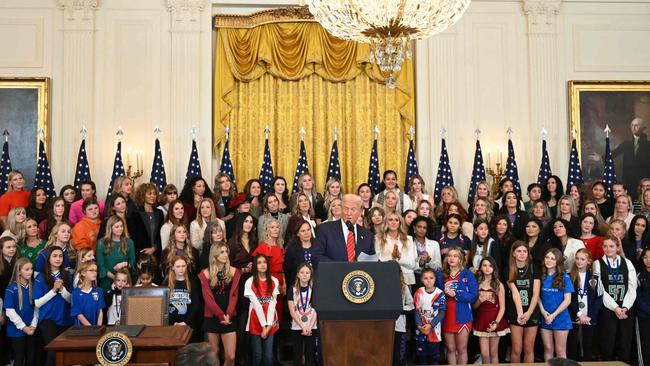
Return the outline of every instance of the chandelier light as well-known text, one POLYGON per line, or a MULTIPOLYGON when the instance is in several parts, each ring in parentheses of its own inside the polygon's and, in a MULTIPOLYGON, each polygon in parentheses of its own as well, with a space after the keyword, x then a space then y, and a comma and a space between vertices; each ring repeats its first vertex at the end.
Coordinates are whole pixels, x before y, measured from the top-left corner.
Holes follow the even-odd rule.
POLYGON ((412 57, 411 41, 423 39, 444 31, 459 20, 469 5, 471 0, 304 0, 315 19, 331 34, 341 39, 370 44, 371 48, 369 57, 371 62, 378 67, 387 78, 386 83, 389 88, 396 88, 396 78, 400 71, 404 60, 412 57))

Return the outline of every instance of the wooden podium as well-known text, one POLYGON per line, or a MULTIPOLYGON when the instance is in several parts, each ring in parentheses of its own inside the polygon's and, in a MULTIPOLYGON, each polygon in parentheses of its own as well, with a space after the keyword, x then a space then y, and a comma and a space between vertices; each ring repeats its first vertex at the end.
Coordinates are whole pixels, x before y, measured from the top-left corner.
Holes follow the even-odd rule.
POLYGON ((314 297, 314 306, 318 315, 320 332, 322 340, 323 357, 325 366, 392 365, 394 331, 395 321, 402 311, 402 305, 399 275, 399 265, 395 262, 357 262, 353 263, 339 262, 320 262, 315 274, 314 297))
MULTIPOLYGON (((192 334, 192 329, 188 326, 146 326, 137 337, 130 338, 133 346, 133 354, 129 363, 148 363, 173 365, 178 350, 187 344, 192 334)), ((56 351, 56 362, 57 366, 85 364, 97 364, 96 347, 101 335, 93 336, 71 336, 66 331, 49 343, 45 349, 56 351)), ((110 332, 112 327, 107 327, 105 332, 110 332)))

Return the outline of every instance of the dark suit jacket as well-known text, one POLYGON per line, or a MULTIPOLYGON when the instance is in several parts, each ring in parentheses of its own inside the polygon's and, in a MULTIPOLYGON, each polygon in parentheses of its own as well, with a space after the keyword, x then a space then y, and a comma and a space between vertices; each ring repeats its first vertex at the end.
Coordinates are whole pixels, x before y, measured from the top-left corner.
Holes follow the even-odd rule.
MULTIPOLYGON (((334 261, 347 262, 346 238, 344 238, 341 221, 327 222, 319 225, 316 235, 315 243, 313 249, 313 263, 317 266, 319 262, 330 261, 334 261)), ((362 252, 371 255, 375 254, 374 239, 373 234, 368 230, 356 224, 357 234, 355 248, 355 259, 362 252)))
MULTIPOLYGON (((588 316, 591 318, 590 325, 596 325, 598 316, 603 304, 603 300, 602 295, 598 297, 597 288, 592 289, 589 283, 593 273, 589 270, 586 274, 584 283, 584 287, 587 291, 588 316)), ((578 292, 579 288, 575 286, 575 290, 572 294, 571 302, 568 308, 570 316, 573 322, 578 320, 577 314, 579 310, 578 298, 579 296, 578 292)))

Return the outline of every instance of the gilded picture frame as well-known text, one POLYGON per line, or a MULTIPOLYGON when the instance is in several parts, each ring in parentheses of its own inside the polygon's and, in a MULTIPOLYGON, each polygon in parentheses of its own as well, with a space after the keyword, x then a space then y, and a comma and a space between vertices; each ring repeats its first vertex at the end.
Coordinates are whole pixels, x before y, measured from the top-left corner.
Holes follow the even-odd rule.
MULTIPOLYGON (((44 77, 0 77, 0 134, 6 130, 10 133, 8 137, 9 145, 9 153, 13 169, 19 170, 23 173, 27 186, 30 187, 34 181, 38 156, 39 131, 42 131, 46 150, 49 156, 50 106, 50 78, 44 77)), ((2 144, 6 140, 2 137, 2 144)))
POLYGON ((629 193, 636 199, 638 182, 643 177, 650 177, 650 143, 647 139, 647 128, 650 124, 650 81, 569 81, 568 86, 569 101, 570 139, 576 133, 576 140, 584 177, 587 184, 597 180, 602 180, 605 145, 605 129, 608 125, 610 129, 609 138, 618 180, 626 185, 629 193))

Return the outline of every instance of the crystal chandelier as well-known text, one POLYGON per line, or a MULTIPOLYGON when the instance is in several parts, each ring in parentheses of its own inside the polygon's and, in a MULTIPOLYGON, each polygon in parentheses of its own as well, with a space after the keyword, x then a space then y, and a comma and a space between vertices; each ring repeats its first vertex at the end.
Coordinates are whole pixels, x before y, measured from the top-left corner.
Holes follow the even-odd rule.
POLYGON ((396 78, 400 71, 404 60, 412 57, 411 41, 423 39, 444 31, 459 20, 469 5, 471 0, 304 0, 315 19, 331 34, 341 39, 370 44, 371 48, 369 57, 371 62, 378 67, 387 79, 386 83, 389 88, 396 88, 396 78))

